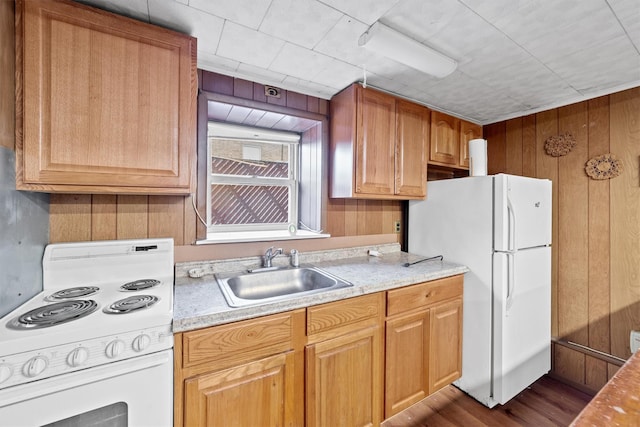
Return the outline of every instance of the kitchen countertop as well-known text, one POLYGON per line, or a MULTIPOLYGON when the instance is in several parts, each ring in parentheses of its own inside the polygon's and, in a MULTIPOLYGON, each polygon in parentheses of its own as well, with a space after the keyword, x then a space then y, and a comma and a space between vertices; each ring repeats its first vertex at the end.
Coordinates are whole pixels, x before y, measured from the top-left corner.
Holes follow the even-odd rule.
POLYGON ((640 426, 640 351, 636 351, 616 373, 612 379, 603 387, 572 423, 571 426, 579 427, 586 426, 640 426))
MULTIPOLYGON (((386 290, 465 273, 469 271, 467 267, 462 265, 438 260, 422 262, 405 268, 404 263, 420 260, 426 257, 402 252, 398 244, 387 244, 375 246, 363 247, 317 252, 300 253, 300 264, 311 264, 354 285, 350 287, 337 289, 310 295, 293 297, 286 300, 235 308, 228 305, 215 279, 214 273, 244 272, 248 269, 259 267, 261 257, 253 257, 220 261, 183 263, 176 264, 173 324, 173 332, 180 332, 252 318, 386 290), (377 251, 382 255, 378 257, 366 255, 369 248, 377 251), (189 278, 189 271, 203 277, 189 278)), ((281 256, 274 259, 274 266, 287 266, 289 257, 281 256)))

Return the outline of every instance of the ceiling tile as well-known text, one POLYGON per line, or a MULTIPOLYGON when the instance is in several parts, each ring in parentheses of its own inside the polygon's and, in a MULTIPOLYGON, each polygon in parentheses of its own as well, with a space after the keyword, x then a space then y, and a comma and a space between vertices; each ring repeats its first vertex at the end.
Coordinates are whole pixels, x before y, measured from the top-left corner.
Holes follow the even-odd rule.
POLYGON ((253 81, 264 84, 271 84, 276 85, 280 83, 285 79, 286 75, 282 73, 280 73, 259 67, 254 66, 250 64, 241 63, 238 68, 238 72, 243 74, 245 76, 253 76, 253 81))
POLYGON ((520 110, 528 109, 527 105, 521 104, 507 95, 469 77, 460 72, 455 71, 450 77, 450 85, 435 85, 427 89, 421 96, 429 104, 449 112, 459 112, 464 111, 463 117, 482 123, 496 116, 505 116, 515 109, 520 110))
POLYGON ((263 68, 268 68, 283 46, 285 42, 279 39, 256 31, 226 20, 216 53, 221 56, 241 62, 263 68))
POLYGON ((342 17, 341 13, 315 0, 273 0, 263 21, 259 28, 260 31, 307 48, 313 48, 342 17))
POLYGON ((218 17, 197 10, 180 3, 173 1, 163 1, 153 0, 149 2, 149 13, 151 22, 198 38, 198 47, 203 46, 207 46, 206 50, 213 53, 217 47, 223 25, 224 20, 218 17))
POLYGON ((580 51, 549 62, 547 66, 580 92, 593 92, 622 85, 627 82, 640 82, 640 56, 626 36, 621 36, 620 38, 608 41, 602 44, 588 47, 580 51))
POLYGON ((624 28, 626 32, 635 46, 636 50, 640 51, 640 3, 636 0, 608 0, 607 2, 611 7, 624 28))
POLYGON ((80 0, 105 9, 187 33, 198 38, 198 67, 327 99, 353 81, 364 79, 365 69, 368 84, 483 124, 570 103, 640 84, 640 0, 348 0, 80 0), (441 80, 357 46, 358 39, 376 19, 457 60, 457 71, 441 80))
MULTIPOLYGON (((487 74, 480 78, 483 84, 497 91, 501 92, 531 108, 539 107, 546 104, 553 103, 559 99, 570 96, 576 96, 580 94, 560 77, 548 68, 533 58, 529 58, 524 61, 506 66, 493 73, 487 74)), ((473 78, 478 78, 475 74, 473 78)))
POLYGON ((189 6, 248 27, 254 29, 258 29, 272 0, 235 0, 231 1, 225 0, 188 0, 189 6))
POLYGON ((310 79, 311 76, 317 74, 318 70, 328 67, 333 59, 317 52, 289 43, 285 43, 284 47, 280 51, 268 69, 302 79, 310 79))
POLYGON ((363 33, 367 31, 368 26, 359 21, 348 16, 344 15, 338 22, 322 39, 314 48, 313 50, 338 59, 355 64, 362 64, 366 62, 368 55, 368 51, 358 45, 358 39, 363 33))
POLYGON ((341 0, 320 0, 321 2, 334 8, 345 14, 357 19, 369 26, 375 22, 396 4, 400 0, 351 0, 347 1, 341 0))
POLYGON ((475 9, 478 14, 491 23, 534 56, 545 62, 561 56, 570 54, 587 46, 615 38, 623 34, 623 30, 611 10, 600 0, 564 0, 560 2, 531 1, 519 0, 504 0, 497 2, 484 2, 480 0, 465 0, 466 4, 475 9))
POLYGON ((197 56, 197 64, 198 68, 230 75, 237 70, 240 64, 239 62, 217 56, 212 53, 198 49, 197 56))
POLYGON ((337 89, 341 89, 362 78, 362 72, 360 68, 351 65, 339 60, 334 59, 330 59, 326 66, 318 69, 314 75, 309 76, 311 80, 320 84, 337 89))
POLYGON ((282 83, 282 88, 289 90, 296 90, 301 93, 314 96, 325 99, 329 99, 339 91, 334 88, 328 87, 317 83, 295 77, 287 76, 282 83))

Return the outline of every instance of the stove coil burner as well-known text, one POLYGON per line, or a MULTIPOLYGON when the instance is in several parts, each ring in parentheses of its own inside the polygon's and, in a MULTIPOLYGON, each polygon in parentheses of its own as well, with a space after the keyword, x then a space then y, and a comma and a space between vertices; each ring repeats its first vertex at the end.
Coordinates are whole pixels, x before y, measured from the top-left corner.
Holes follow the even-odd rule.
POLYGON ((158 301, 158 297, 150 295, 137 295, 119 300, 104 308, 103 311, 108 314, 125 314, 150 307, 158 301))
POLYGON ((64 289, 56 292, 46 297, 46 300, 51 301, 55 301, 71 299, 79 298, 87 296, 92 295, 98 292, 100 288, 93 286, 83 286, 81 287, 76 287, 64 289))
POLYGON ((8 327, 19 330, 45 328, 69 322, 86 316, 92 313, 98 308, 98 304, 93 300, 68 300, 39 307, 29 311, 17 317, 7 324, 8 327))
POLYGON ((136 291, 150 288, 160 284, 161 283, 159 280, 151 279, 143 279, 129 282, 121 286, 120 289, 126 291, 136 291))

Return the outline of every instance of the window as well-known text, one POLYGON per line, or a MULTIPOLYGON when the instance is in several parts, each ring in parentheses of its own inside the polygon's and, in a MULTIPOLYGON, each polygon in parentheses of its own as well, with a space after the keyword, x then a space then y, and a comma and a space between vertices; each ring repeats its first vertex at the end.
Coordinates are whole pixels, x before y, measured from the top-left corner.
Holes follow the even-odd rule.
POLYGON ((207 212, 208 234, 213 234, 226 232, 287 230, 291 224, 298 225, 299 158, 299 145, 300 137, 297 133, 266 130, 223 123, 208 122, 208 177, 207 212))
POLYGON ((198 220, 196 244, 266 241, 331 237, 321 232, 326 220, 327 181, 326 150, 328 140, 326 131, 328 120, 325 115, 245 99, 237 100, 229 96, 202 91, 198 95, 198 139, 197 194, 191 199, 198 220))

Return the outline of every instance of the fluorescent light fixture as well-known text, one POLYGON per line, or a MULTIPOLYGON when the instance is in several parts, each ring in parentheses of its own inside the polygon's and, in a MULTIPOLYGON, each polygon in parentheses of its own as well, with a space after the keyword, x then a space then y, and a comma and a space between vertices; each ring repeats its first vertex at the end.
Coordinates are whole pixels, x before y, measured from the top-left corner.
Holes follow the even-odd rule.
POLYGON ((403 34, 402 34, 379 22, 375 22, 359 39, 359 45, 420 71, 437 77, 442 78, 450 74, 456 69, 457 65, 456 61, 403 34))

